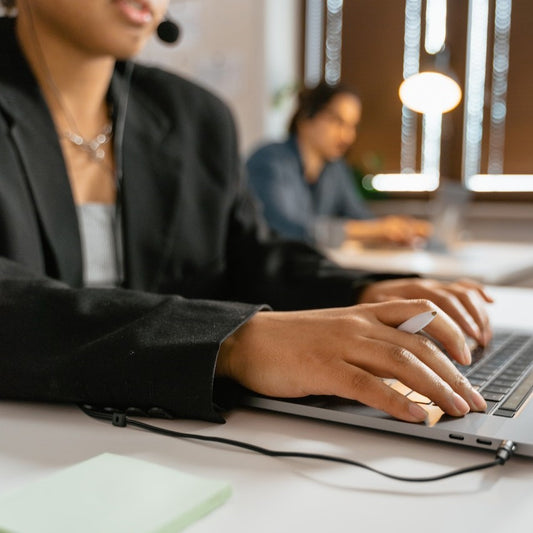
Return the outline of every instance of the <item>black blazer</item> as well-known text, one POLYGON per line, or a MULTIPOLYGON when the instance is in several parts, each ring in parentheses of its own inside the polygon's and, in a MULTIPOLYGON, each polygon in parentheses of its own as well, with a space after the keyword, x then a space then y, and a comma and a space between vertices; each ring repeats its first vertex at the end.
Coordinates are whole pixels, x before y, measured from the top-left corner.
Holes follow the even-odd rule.
POLYGON ((0 397, 52 401, 83 402, 116 407, 165 408, 175 415, 221 420, 213 398, 214 370, 219 344, 266 303, 279 310, 353 304, 359 289, 378 277, 343 271, 328 263, 319 253, 306 245, 277 240, 258 217, 242 176, 234 125, 228 109, 214 95, 179 77, 154 68, 118 64, 108 93, 114 105, 115 151, 120 172, 119 195, 123 230, 125 273, 124 287, 115 289, 83 289, 81 248, 75 209, 63 158, 54 125, 37 83, 17 45, 13 20, 0 18, 0 377, 0 397))

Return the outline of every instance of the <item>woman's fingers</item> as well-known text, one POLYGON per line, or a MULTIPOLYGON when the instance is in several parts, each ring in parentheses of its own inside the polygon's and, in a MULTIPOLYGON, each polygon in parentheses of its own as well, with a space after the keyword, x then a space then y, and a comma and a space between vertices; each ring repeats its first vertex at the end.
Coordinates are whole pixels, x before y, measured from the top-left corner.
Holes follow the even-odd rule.
POLYGON ((475 326, 479 332, 478 336, 474 337, 483 346, 489 342, 492 336, 489 317, 486 309, 483 303, 486 301, 483 294, 475 288, 471 288, 467 285, 457 284, 452 284, 448 289, 457 299, 463 307, 466 312, 466 317, 472 317, 475 326))
POLYGON ((493 303, 494 299, 488 293, 485 288, 482 284, 470 279, 465 278, 456 281, 455 283, 469 288, 477 291, 481 296, 485 302, 489 303, 493 303))
MULTIPOLYGON (((400 419, 410 421, 422 421, 428 413, 414 406, 413 402, 384 383, 381 377, 394 378, 413 390, 429 398, 445 412, 453 416, 463 416, 471 410, 481 411, 487 408, 484 400, 457 371, 442 354, 437 354, 436 348, 431 349, 415 346, 413 352, 401 346, 382 341, 368 340, 365 347, 366 358, 356 357, 351 361, 349 359, 338 367, 343 371, 335 371, 330 367, 323 375, 327 393, 355 400, 384 411, 400 419)), ((403 333, 404 336, 416 337, 416 335, 403 333)))
POLYGON ((471 410, 483 410, 486 406, 477 405, 471 393, 471 387, 466 383, 460 383, 464 379, 460 375, 454 376, 455 369, 446 369, 432 361, 432 368, 423 362, 421 358, 405 348, 399 348, 398 346, 376 341, 376 348, 387 356, 388 363, 387 377, 393 377, 411 389, 427 397, 440 407, 445 412, 453 416, 463 416, 471 410), (440 376, 435 366, 448 379, 455 383, 453 388, 441 374, 440 376))
POLYGON ((447 356, 443 354, 433 342, 423 336, 399 332, 403 338, 399 341, 403 347, 403 351, 410 358, 415 357, 412 365, 400 365, 396 368, 394 377, 412 389, 430 398, 446 412, 453 415, 464 414, 469 410, 482 411, 486 409, 486 402, 465 377, 456 369, 447 356), (456 397, 459 396, 464 402, 456 397))
POLYGON ((381 219, 382 223, 382 230, 384 239, 403 244, 412 244, 424 240, 432 233, 432 225, 426 221, 409 217, 397 216, 386 216, 381 219))
POLYGON ((486 344, 492 335, 487 311, 485 307, 485 302, 492 302, 491 298, 481 286, 475 282, 467 280, 453 283, 446 283, 433 280, 417 279, 399 279, 379 282, 372 285, 363 292, 360 298, 361 302, 378 302, 393 298, 403 298, 407 299, 420 298, 432 301, 447 313, 469 335, 482 345, 486 344))
POLYGON ((489 317, 479 293, 475 290, 471 289, 459 284, 451 284, 441 287, 423 286, 422 297, 429 299, 436 304, 455 320, 464 331, 482 345, 486 345, 491 336, 491 331, 489 317))
POLYGON ((478 318, 481 313, 475 312, 475 316, 471 313, 465 305, 465 299, 463 294, 457 294, 450 290, 434 289, 426 293, 424 297, 430 299, 447 314, 452 317, 463 331, 476 340, 479 344, 484 344, 485 333, 482 332, 481 325, 485 322, 478 318))
MULTIPOLYGON (((416 300, 402 300, 390 301, 388 305, 375 306, 376 318, 381 322, 396 327, 406 319, 427 311, 436 311, 435 317, 424 329, 434 338, 441 343, 448 355, 463 365, 470 364, 471 360, 470 350, 463 334, 455 321, 432 302, 424 299, 416 300)), ((389 328, 379 334, 381 339, 394 344, 404 345, 405 333, 389 328)))
MULTIPOLYGON (((383 377, 394 377, 412 389, 430 398, 446 412, 455 416, 462 415, 471 410, 485 410, 486 404, 482 397, 458 371, 448 358, 439 350, 435 344, 425 337, 400 331, 385 325, 377 326, 371 333, 372 337, 364 339, 361 349, 349 359, 351 363, 375 375, 383 377)), ((466 363, 465 359, 471 357, 462 334, 450 318, 441 311, 426 328, 430 334, 444 346, 447 351, 454 351, 464 358, 461 362, 466 363)), ((398 317, 394 315, 400 310, 402 302, 398 302, 394 307, 378 307, 377 316, 387 314, 393 325, 397 323, 398 317), (384 308, 388 313, 381 313, 384 308), (390 309, 394 311, 391 318, 390 309)), ((431 303, 422 301, 416 305, 426 309, 432 307, 431 303)), ((413 302, 409 302, 409 307, 413 307, 413 302)))
POLYGON ((377 376, 386 377, 394 377, 412 389, 430 398, 447 413, 456 416, 465 415, 469 410, 482 411, 486 409, 486 402, 435 344, 425 337, 400 331, 396 327, 407 318, 426 311, 437 311, 436 316, 429 325, 425 328, 431 336, 441 343, 445 350, 462 364, 470 364, 470 352, 463 335, 454 321, 430 302, 422 300, 414 301, 403 300, 374 306, 370 306, 380 324, 375 325, 373 329, 365 334, 365 338, 358 353, 348 358, 349 362, 377 376))
POLYGON ((441 310, 427 300, 397 300, 389 302, 334 309, 290 312, 260 312, 222 343, 217 366, 217 374, 235 379, 244 386, 265 395, 283 397, 299 397, 309 395, 334 395, 359 401, 382 410, 403 420, 418 421, 424 418, 419 408, 382 382, 383 377, 393 377, 433 401, 450 415, 459 416, 471 410, 482 410, 485 406, 483 400, 438 348, 425 337, 396 330, 399 324, 419 313, 437 310, 437 317, 425 328, 452 356, 462 362, 468 357, 465 339, 457 325, 441 310))
POLYGON ((427 412, 417 404, 411 401, 387 385, 382 380, 371 373, 345 362, 340 373, 342 377, 332 375, 335 391, 334 395, 354 400, 383 411, 399 419, 410 422, 423 422, 427 416, 427 412))

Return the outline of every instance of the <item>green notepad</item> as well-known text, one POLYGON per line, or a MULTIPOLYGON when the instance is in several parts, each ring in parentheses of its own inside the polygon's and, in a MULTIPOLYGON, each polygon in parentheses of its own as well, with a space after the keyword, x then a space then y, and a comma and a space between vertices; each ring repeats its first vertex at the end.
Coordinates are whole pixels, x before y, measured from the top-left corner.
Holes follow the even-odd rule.
POLYGON ((0 533, 171 533, 179 531, 224 502, 231 493, 231 487, 226 483, 189 475, 173 469, 137 459, 106 453, 75 465, 29 485, 0 496, 0 533))

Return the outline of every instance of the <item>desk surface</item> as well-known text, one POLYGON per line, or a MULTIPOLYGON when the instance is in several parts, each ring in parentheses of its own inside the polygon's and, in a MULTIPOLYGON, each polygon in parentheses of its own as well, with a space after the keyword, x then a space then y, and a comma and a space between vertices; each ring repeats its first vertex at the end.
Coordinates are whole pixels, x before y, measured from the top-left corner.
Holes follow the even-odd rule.
POLYGON ((326 250, 326 254, 334 261, 347 268, 355 268, 373 271, 384 271, 402 274, 416 272, 422 275, 448 280, 460 277, 468 277, 489 284, 513 284, 526 278, 533 274, 533 245, 522 243, 479 241, 457 243, 450 252, 443 253, 421 249, 414 250, 402 248, 366 248, 353 243, 340 248, 326 250))
MULTIPOLYGON (((321 532, 368 531, 381 533, 393 528, 396 533, 426 531, 441 533, 531 531, 533 527, 533 461, 516 456, 504 466, 429 484, 412 484, 393 481, 350 466, 299 460, 279 460, 216 445, 173 439, 130 428, 117 428, 89 418, 74 407, 23 403, 0 402, 0 492, 25 484, 80 461, 104 452, 111 452, 148 460, 194 474, 228 480, 235 491, 227 503, 188 529, 192 533, 223 532, 321 532)), ((430 475, 491 460, 492 453, 283 415, 240 409, 229 414, 226 425, 217 425, 195 421, 156 421, 169 428, 239 439, 273 448, 320 452, 345 456, 391 472, 407 475, 430 475)), ((490 289, 497 301, 491 308, 494 323, 503 326, 532 324, 533 290, 495 287, 490 289)))

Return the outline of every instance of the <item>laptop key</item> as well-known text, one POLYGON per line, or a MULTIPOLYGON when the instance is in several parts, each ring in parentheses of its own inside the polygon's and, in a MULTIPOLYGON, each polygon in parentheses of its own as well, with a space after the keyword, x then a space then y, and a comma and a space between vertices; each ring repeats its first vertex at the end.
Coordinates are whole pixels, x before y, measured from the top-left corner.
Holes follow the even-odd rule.
POLYGON ((491 414, 493 410, 497 407, 498 403, 498 402, 487 400, 486 401, 487 407, 485 411, 486 414, 491 414))
POLYGON ((528 397, 529 393, 533 387, 533 368, 531 368, 523 379, 516 388, 494 413, 495 415, 502 416, 513 416, 526 398, 528 397))
POLYGON ((504 399, 504 394, 497 393, 493 393, 488 391, 484 391, 481 393, 486 402, 487 401, 495 402, 499 402, 504 399))
POLYGON ((513 387, 517 382, 519 377, 512 379, 501 377, 497 377, 496 379, 491 382, 491 384, 500 387, 505 387, 509 389, 513 387))
POLYGON ((493 412, 494 415, 499 416, 510 418, 514 417, 515 411, 507 410, 500 408, 493 412))
POLYGON ((490 383, 486 385, 482 392, 482 395, 484 391, 495 393, 505 394, 510 390, 509 387, 503 387, 494 385, 490 383))
POLYGON ((474 377, 472 378, 468 378, 471 384, 475 386, 477 385, 478 386, 482 385, 486 382, 486 378, 474 377))

